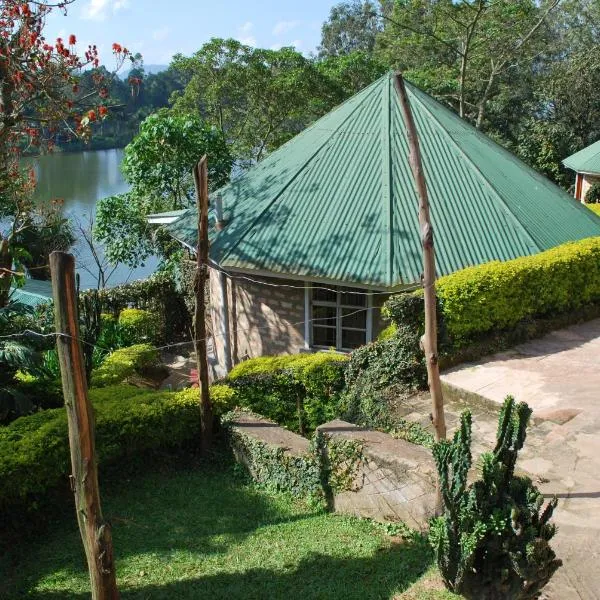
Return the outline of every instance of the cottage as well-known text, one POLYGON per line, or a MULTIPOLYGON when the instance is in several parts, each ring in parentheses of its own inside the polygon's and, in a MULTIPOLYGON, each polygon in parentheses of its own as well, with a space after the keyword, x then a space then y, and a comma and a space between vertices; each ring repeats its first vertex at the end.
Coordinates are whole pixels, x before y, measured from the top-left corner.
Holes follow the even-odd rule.
POLYGON ((593 184, 600 183, 600 140, 563 160, 563 165, 576 173, 574 193, 574 197, 581 202, 585 202, 587 193, 593 184))
MULTIPOLYGON (((382 329, 381 306, 389 293, 418 287, 422 268, 416 194, 409 166, 406 135, 392 77, 389 73, 329 113, 244 174, 211 196, 210 298, 217 359, 225 368, 245 357, 331 348, 346 352, 375 338, 382 329)), ((563 191, 415 86, 406 84, 419 132, 435 230, 438 273, 442 275, 472 265, 537 253, 564 242, 600 234, 600 220, 563 191)), ((152 217, 193 252, 197 242, 195 210, 152 217)))

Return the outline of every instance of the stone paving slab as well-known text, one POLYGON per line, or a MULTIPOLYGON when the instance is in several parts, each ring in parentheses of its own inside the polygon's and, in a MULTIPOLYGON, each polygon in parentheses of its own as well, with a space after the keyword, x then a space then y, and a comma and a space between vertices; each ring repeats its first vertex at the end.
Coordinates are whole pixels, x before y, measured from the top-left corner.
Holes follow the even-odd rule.
MULTIPOLYGON (((543 493, 549 498, 556 494, 560 501, 554 517, 559 529, 553 544, 558 556, 565 562, 549 586, 544 597, 553 600, 600 600, 600 318, 551 333, 543 338, 522 344, 510 351, 497 354, 475 363, 461 365, 443 374, 442 381, 453 389, 447 405, 448 415, 456 415, 466 403, 477 406, 476 397, 485 398, 474 415, 474 436, 475 454, 491 447, 495 437, 497 413, 490 404, 494 403, 499 407, 505 396, 511 394, 519 401, 526 401, 534 411, 525 446, 517 467, 530 474, 543 493)), ((425 409, 426 398, 421 409, 425 409)))

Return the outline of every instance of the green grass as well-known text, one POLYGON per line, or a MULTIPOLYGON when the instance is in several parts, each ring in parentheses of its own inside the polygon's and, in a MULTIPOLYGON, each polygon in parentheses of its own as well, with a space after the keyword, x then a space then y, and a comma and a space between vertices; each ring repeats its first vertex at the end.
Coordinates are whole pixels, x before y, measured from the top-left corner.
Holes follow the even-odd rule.
MULTIPOLYGON (((343 598, 347 599, 390 598, 409 590, 404 598, 446 600, 453 597, 428 585, 431 555, 426 543, 419 538, 405 540, 387 536, 384 528, 367 521, 315 511, 289 497, 257 490, 234 477, 230 467, 203 468, 196 465, 121 478, 119 484, 103 485, 104 513, 112 521, 118 584, 124 599, 242 599, 343 598), (425 590, 413 596, 408 588, 424 574, 425 590)), ((48 529, 42 540, 22 542, 0 558, 0 598, 31 598, 52 600, 89 597, 85 560, 74 515, 70 511, 48 529)))

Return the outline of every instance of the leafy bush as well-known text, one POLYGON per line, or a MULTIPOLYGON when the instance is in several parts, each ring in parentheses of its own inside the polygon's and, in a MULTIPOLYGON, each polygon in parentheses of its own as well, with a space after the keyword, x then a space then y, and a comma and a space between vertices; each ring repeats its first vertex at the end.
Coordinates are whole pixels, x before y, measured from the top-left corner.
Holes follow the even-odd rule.
POLYGON ((116 350, 105 359, 101 366, 92 372, 91 383, 92 387, 101 387, 118 384, 123 382, 135 375, 141 376, 150 375, 160 367, 160 360, 158 351, 149 344, 139 344, 132 346, 116 350))
MULTIPOLYGON (((115 317, 123 310, 127 308, 136 308, 148 310, 160 316, 160 325, 157 331, 156 338, 161 343, 169 343, 186 337, 190 328, 191 319, 182 294, 179 290, 172 276, 167 273, 159 272, 146 279, 100 290, 98 293, 103 313, 111 314, 115 317)), ((82 292, 83 296, 89 292, 82 292)))
POLYGON ((144 343, 156 343, 159 341, 160 323, 160 316, 151 311, 137 308, 126 308, 121 311, 118 318, 118 324, 121 330, 121 335, 126 346, 144 343))
POLYGON ((394 398, 410 393, 426 384, 427 377, 424 357, 419 345, 419 341, 424 329, 423 314, 423 298, 422 293, 404 294, 391 297, 386 304, 384 314, 389 318, 393 315, 394 325, 391 334, 359 348, 352 353, 346 372, 346 388, 341 398, 339 409, 341 417, 352 422, 375 427, 386 427, 391 425, 389 414, 389 404, 394 398))
POLYGON ((467 479, 471 463, 471 414, 467 411, 461 417, 461 424, 452 441, 443 441, 433 445, 433 454, 439 476, 443 505, 443 515, 431 521, 430 538, 444 582, 449 589, 473 600, 524 600, 538 598, 540 591, 561 564, 548 544, 557 529, 549 521, 556 504, 555 498, 542 510, 543 496, 528 478, 515 476, 514 471, 518 453, 523 446, 531 410, 525 403, 515 404, 513 397, 507 397, 500 415, 495 451, 482 455, 482 478, 467 487, 467 479))
MULTIPOLYGON (((218 417, 227 412, 232 410, 235 406, 236 400, 236 392, 230 386, 223 384, 215 384, 210 387, 210 396, 213 409, 213 416, 218 417)), ((194 402, 199 406, 200 392, 198 387, 191 387, 176 392, 176 398, 184 399, 187 401, 194 402)))
POLYGON ((303 434, 313 431, 318 425, 327 421, 335 416, 338 396, 344 386, 344 372, 347 361, 347 356, 333 353, 321 352, 320 353, 256 358, 245 361, 233 368, 226 381, 235 391, 235 401, 238 406, 248 408, 290 429, 303 434))
POLYGON ((600 216, 600 203, 596 203, 596 204, 587 205, 587 209, 588 208, 593 212, 599 216, 600 216))
MULTIPOLYGON (((573 311, 591 303, 600 301, 600 237, 568 243, 538 254, 504 262, 494 261, 480 266, 470 267, 441 278, 437 281, 439 326, 440 331, 441 349, 456 349, 485 334, 509 329, 529 319, 573 311)), ((418 309, 421 320, 423 313, 422 290, 411 294, 402 294, 390 297, 385 306, 385 312, 396 325, 416 323, 414 310, 418 309)))
POLYGON ((600 183, 595 183, 587 190, 584 200, 586 204, 596 204, 600 202, 600 183))
MULTIPOLYGON (((99 463, 103 466, 143 452, 180 446, 196 439, 199 434, 198 402, 184 395, 171 392, 155 392, 122 385, 90 390, 90 396, 95 409, 96 427, 96 446, 99 463)), ((63 407, 39 412, 19 419, 0 429, 0 480, 4 483, 0 487, 0 511, 7 511, 9 507, 28 504, 35 508, 35 502, 42 502, 47 493, 61 484, 66 485, 67 476, 71 471, 66 411, 63 407)))

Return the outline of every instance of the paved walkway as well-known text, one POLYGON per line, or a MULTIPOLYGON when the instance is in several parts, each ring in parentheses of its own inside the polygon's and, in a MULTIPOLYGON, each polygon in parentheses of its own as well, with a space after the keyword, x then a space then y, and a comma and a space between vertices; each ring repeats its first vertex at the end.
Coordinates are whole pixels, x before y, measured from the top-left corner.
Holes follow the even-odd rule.
POLYGON ((508 393, 520 401, 525 401, 534 409, 533 420, 518 467, 531 475, 546 496, 556 495, 561 499, 554 518, 559 528, 553 545, 564 565, 557 573, 545 596, 552 600, 600 600, 600 319, 554 332, 541 339, 526 343, 477 363, 462 365, 447 372, 441 378, 458 391, 448 403, 448 419, 450 428, 461 410, 461 398, 480 396, 488 400, 488 407, 480 402, 474 414, 475 451, 491 446, 494 440, 497 414, 493 403, 500 404, 508 393))

